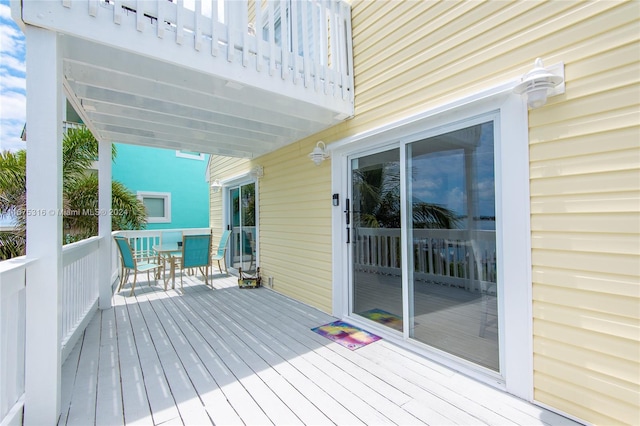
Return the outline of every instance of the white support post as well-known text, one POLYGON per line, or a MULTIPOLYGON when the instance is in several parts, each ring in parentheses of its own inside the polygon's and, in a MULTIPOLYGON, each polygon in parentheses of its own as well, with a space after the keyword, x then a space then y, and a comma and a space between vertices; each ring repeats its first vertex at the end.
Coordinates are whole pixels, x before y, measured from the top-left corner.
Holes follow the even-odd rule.
POLYGON ((112 291, 111 284, 112 267, 111 263, 112 259, 111 246, 112 218, 111 214, 112 198, 112 180, 111 165, 112 159, 111 142, 102 140, 99 142, 98 165, 99 193, 99 233, 100 239, 99 258, 99 276, 98 280, 99 292, 99 305, 100 309, 107 309, 111 308, 111 301, 112 291))
POLYGON ((24 425, 56 424, 59 416, 61 387, 60 317, 60 291, 62 280, 62 214, 62 154, 62 63, 57 33, 27 25, 24 31, 29 48, 26 53, 27 81, 27 121, 29 130, 27 164, 27 258, 35 260, 26 276, 26 333, 25 356, 25 402, 24 425))

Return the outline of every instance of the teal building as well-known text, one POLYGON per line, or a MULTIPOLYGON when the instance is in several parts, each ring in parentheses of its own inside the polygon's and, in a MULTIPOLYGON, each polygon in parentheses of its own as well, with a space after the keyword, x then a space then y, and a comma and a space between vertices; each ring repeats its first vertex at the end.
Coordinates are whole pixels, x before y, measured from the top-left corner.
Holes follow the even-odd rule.
POLYGON ((112 166, 112 178, 121 182, 141 199, 145 205, 148 214, 147 229, 163 229, 209 227, 209 185, 206 179, 208 155, 196 152, 171 150, 116 143, 117 155, 112 166))

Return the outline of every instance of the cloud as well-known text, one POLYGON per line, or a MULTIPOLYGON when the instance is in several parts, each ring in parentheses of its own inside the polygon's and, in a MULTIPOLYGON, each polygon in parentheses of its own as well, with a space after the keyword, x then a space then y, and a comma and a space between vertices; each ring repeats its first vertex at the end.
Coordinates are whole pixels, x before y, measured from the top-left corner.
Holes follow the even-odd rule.
POLYGON ((26 120, 26 77, 25 54, 25 39, 21 31, 11 18, 10 8, 4 1, 0 6, 0 132, 0 149, 12 151, 25 148, 25 143, 21 141, 20 136, 26 120))

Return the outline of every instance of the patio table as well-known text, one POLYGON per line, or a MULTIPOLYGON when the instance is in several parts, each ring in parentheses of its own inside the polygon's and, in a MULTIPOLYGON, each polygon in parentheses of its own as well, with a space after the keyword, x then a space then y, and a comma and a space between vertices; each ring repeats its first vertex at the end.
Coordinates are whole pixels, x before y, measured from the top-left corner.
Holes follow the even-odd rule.
MULTIPOLYGON (((153 249, 158 255, 158 256, 169 260, 170 270, 170 278, 172 281, 172 289, 176 288, 175 287, 175 265, 176 255, 181 254, 182 248, 178 246, 177 242, 169 243, 157 245, 153 245, 153 249)), ((165 292, 167 289, 167 284, 166 271, 164 271, 164 278, 165 292)))

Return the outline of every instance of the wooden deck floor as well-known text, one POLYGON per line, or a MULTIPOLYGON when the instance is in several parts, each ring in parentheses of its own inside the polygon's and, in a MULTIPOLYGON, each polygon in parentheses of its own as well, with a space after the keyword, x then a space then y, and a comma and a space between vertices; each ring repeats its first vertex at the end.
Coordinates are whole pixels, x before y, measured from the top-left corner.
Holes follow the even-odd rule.
POLYGON ((79 425, 163 424, 208 425, 370 424, 560 425, 574 422, 470 379, 383 340, 351 351, 311 331, 313 327, 333 321, 333 317, 267 289, 239 290, 233 277, 215 276, 213 291, 195 277, 186 277, 184 295, 174 290, 164 291, 158 286, 138 285, 135 297, 126 297, 129 287, 114 296, 112 309, 98 312, 62 368, 62 398, 60 424, 79 425))

